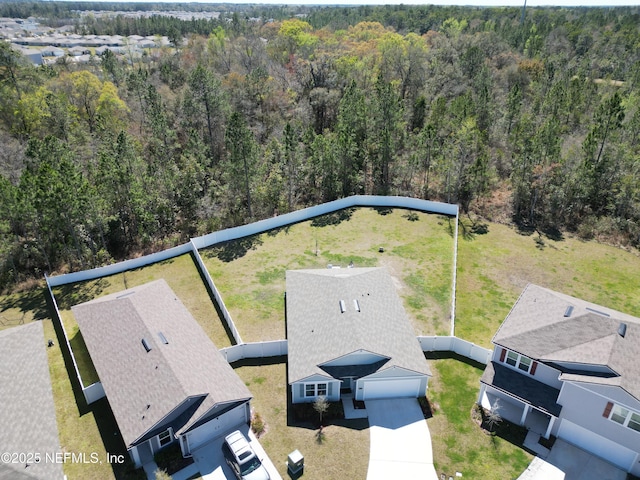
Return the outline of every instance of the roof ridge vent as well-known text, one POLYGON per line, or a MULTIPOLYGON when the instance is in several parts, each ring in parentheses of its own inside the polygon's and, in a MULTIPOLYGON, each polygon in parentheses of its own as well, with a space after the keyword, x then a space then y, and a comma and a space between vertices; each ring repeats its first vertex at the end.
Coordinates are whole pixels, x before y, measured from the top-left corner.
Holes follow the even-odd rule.
POLYGON ((574 309, 574 306, 570 305, 569 305, 565 311, 564 316, 565 317, 570 317, 574 309))
POLYGON ((619 325, 617 333, 623 338, 625 337, 627 328, 627 324, 625 322, 621 322, 619 325))

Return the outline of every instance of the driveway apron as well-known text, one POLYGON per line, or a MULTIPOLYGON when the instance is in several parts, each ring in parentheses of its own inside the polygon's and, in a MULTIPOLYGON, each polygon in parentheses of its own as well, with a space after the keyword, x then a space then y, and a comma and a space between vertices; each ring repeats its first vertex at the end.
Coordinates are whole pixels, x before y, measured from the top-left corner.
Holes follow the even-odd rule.
POLYGON ((410 480, 415 479, 438 480, 433 464, 433 459, 431 439, 427 424, 417 400, 413 398, 393 399, 371 400, 366 401, 370 430, 370 455, 367 480, 387 480, 393 478, 410 480))

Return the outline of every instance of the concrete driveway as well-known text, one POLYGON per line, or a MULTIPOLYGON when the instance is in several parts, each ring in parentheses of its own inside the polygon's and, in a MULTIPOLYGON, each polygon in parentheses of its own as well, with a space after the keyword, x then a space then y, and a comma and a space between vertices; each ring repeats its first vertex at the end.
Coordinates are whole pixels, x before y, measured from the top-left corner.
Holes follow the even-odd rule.
MULTIPOLYGON (((203 480, 235 480, 235 475, 224 459, 222 448, 224 440, 224 436, 234 430, 230 430, 223 435, 204 445, 193 452, 193 457, 195 465, 203 480)), ((272 480, 282 480, 282 478, 253 433, 248 426, 244 425, 238 428, 248 439, 253 449, 261 460, 268 472, 272 480)), ((175 474, 173 480, 178 480, 175 474)), ((185 480, 191 476, 184 476, 185 480)))
POLYGON ((554 444, 547 458, 543 460, 538 457, 534 458, 528 469, 520 476, 518 480, 625 480, 627 476, 626 472, 601 459, 562 440, 558 439, 554 444))
POLYGON ((416 398, 410 399, 398 399, 366 400, 366 406, 370 428, 370 455, 367 480, 412 479, 439 480, 433 465, 433 459, 431 439, 428 427, 416 398))

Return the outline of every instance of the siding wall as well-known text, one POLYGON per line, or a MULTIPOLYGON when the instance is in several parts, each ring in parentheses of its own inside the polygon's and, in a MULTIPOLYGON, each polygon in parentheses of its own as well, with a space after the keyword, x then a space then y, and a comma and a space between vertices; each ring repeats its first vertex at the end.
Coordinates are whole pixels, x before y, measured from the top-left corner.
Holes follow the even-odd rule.
MULTIPOLYGON (((591 431, 596 432, 607 438, 636 451, 640 451, 640 433, 616 423, 604 417, 603 413, 609 399, 604 396, 590 390, 569 382, 564 382, 558 401, 563 406, 559 419, 566 419, 591 431)), ((560 422, 556 422, 553 433, 556 434, 560 422)))

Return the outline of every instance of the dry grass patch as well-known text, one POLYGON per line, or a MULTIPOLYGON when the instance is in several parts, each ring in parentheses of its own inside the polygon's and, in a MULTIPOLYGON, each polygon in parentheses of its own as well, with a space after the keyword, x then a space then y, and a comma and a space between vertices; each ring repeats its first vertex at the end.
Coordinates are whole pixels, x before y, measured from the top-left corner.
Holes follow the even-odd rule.
POLYGON ((329 421, 325 423, 322 442, 318 441, 318 424, 314 422, 305 423, 293 421, 291 411, 287 409, 287 396, 286 363, 269 365, 236 367, 235 371, 243 380, 253 394, 252 407, 264 423, 265 432, 260 438, 260 442, 283 478, 288 479, 286 463, 287 455, 297 449, 305 456, 304 480, 340 479, 365 480, 367 471, 369 458, 369 433, 367 421, 329 421))
POLYGON ((351 262, 356 266, 384 266, 391 272, 417 335, 448 334, 451 294, 453 255, 452 229, 455 221, 443 216, 397 209, 356 208, 344 210, 262 234, 215 246, 200 253, 244 341, 261 341, 285 338, 284 311, 285 271, 291 269, 324 268, 329 264, 345 267, 351 262))

